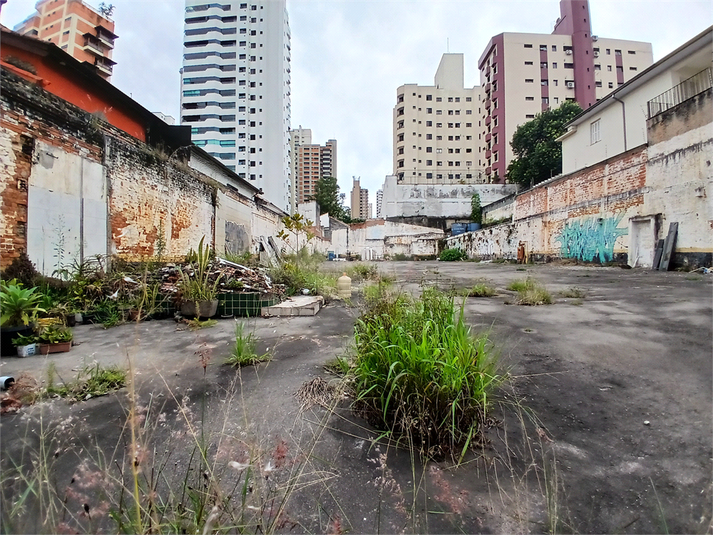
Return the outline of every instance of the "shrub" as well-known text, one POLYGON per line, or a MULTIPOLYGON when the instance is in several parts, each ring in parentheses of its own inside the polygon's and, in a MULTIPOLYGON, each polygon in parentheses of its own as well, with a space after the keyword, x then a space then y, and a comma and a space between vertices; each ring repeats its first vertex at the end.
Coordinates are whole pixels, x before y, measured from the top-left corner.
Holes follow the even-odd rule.
POLYGON ((446 249, 442 251, 439 257, 441 261, 458 261, 467 259, 467 254, 463 251, 459 249, 455 248, 449 248, 451 249, 446 249))
POLYGON ((357 322, 355 330, 355 357, 353 370, 357 407, 376 425, 419 446, 422 453, 429 456, 440 456, 461 447, 463 453, 477 438, 483 429, 491 392, 501 379, 496 370, 496 362, 486 334, 474 338, 463 318, 463 308, 456 314, 453 298, 434 288, 425 288, 420 299, 414 300, 402 294, 383 292, 379 297, 367 299, 367 310, 357 322))

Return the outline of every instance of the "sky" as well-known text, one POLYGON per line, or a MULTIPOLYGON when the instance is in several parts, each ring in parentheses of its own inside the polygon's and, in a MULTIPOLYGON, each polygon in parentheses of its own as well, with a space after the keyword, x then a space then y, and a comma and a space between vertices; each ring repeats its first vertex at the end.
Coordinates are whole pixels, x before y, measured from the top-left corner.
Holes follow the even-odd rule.
MULTIPOLYGON (((431 85, 442 54, 449 51, 465 54, 465 86, 479 85, 477 60, 492 36, 504 32, 551 33, 559 12, 559 0, 287 0, 292 38, 292 127, 311 128, 314 143, 324 144, 329 138, 338 140, 338 182, 348 200, 353 176, 359 177, 372 202, 386 175, 392 173, 392 113, 398 87, 407 83, 431 85)), ((111 82, 147 108, 179 118, 184 0, 104 0, 116 6, 113 17, 119 37, 112 58, 117 62, 111 82)), ((603 37, 652 42, 655 62, 713 24, 713 2, 709 0, 589 0, 593 34, 603 37)), ((0 23, 11 28, 33 12, 35 0, 10 0, 1 8, 0 23)), ((101 0, 84 0, 96 8, 101 0)))

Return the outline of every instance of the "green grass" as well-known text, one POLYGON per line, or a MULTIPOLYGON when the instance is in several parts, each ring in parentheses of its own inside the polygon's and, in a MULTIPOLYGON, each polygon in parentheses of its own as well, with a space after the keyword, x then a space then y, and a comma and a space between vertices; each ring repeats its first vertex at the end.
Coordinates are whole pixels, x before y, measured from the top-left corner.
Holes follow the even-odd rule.
POLYGON ((464 291, 464 295, 468 297, 491 297, 497 294, 496 290, 492 286, 485 282, 480 282, 469 288, 464 291))
POLYGON ((253 332, 245 333, 245 324, 242 322, 236 322, 235 332, 236 340, 235 345, 231 354, 226 360, 226 364, 238 367, 252 365, 271 360, 271 356, 269 352, 259 355, 256 352, 256 348, 258 339, 253 332))
POLYGON ((543 285, 532 278, 528 277, 529 278, 512 281, 506 289, 518 292, 518 304, 523 305, 537 305, 552 304, 553 300, 551 295, 543 285))
POLYGON ((269 274, 274 283, 285 285, 288 295, 300 294, 305 288, 313 295, 321 295, 327 297, 336 293, 336 282, 337 276, 333 273, 324 273, 319 271, 320 262, 312 257, 301 257, 297 255, 293 255, 284 260, 280 265, 271 269, 269 274))
POLYGON ((455 457, 463 455, 470 445, 474 444, 482 430, 493 389, 503 378, 497 371, 497 360, 486 335, 473 336, 463 317, 463 308, 456 310, 453 298, 434 288, 425 288, 419 299, 388 291, 367 298, 367 309, 357 322, 355 329, 355 358, 352 372, 357 400, 356 406, 371 422, 399 440, 404 439, 418 447, 423 455, 438 457, 448 453, 455 457))
POLYGON ((54 363, 50 363, 47 374, 47 385, 42 397, 58 397, 67 398, 73 401, 80 401, 108 394, 125 386, 127 375, 126 371, 117 366, 103 367, 99 364, 85 367, 79 372, 75 380, 70 382, 64 382, 60 385, 55 384, 56 369, 54 363))
POLYGON ((193 319, 187 320, 187 324, 192 332, 193 331, 212 327, 218 324, 218 321, 214 319, 209 319, 201 321, 198 317, 193 319))

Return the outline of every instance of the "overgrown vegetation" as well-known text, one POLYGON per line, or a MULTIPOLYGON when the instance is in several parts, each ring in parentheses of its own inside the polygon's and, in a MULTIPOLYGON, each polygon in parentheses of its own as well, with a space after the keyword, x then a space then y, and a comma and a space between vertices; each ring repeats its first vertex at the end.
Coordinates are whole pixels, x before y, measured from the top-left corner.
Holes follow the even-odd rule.
POLYGON ((552 304, 553 300, 550 293, 547 291, 546 287, 530 277, 513 281, 507 286, 508 290, 516 291, 518 294, 518 304, 523 305, 539 305, 552 304))
POLYGON ((253 331, 246 332, 244 322, 236 322, 235 331, 235 336, 236 340, 231 354, 226 360, 227 364, 238 367, 252 365, 270 360, 271 356, 269 352, 259 355, 256 351, 258 340, 253 331))
POLYGON ((497 294, 495 288, 491 286, 488 282, 484 281, 479 281, 471 287, 464 290, 463 294, 467 297, 491 297, 497 294))
POLYGON ((439 259, 442 261, 457 261, 466 260, 468 257, 466 252, 460 249, 456 248, 450 248, 448 249, 444 249, 440 254, 439 259))
POLYGON ((572 287, 560 292, 560 296, 566 298, 582 299, 586 297, 586 293, 583 289, 576 287, 572 287))
POLYGON ((493 390, 503 378, 497 368, 497 359, 486 334, 473 336, 463 317, 463 308, 457 309, 453 298, 434 288, 424 288, 421 297, 417 299, 379 287, 381 291, 367 295, 367 308, 355 326, 355 356, 352 370, 357 408, 373 423, 395 438, 417 448, 425 456, 437 457, 447 454, 461 458, 468 448, 481 440, 493 390))
POLYGON ((103 367, 98 363, 92 366, 87 366, 81 369, 74 380, 67 382, 60 378, 63 384, 56 384, 57 373, 55 365, 51 361, 47 373, 47 382, 43 395, 49 397, 58 397, 67 398, 72 401, 79 401, 108 394, 125 386, 127 376, 126 371, 117 366, 103 367))

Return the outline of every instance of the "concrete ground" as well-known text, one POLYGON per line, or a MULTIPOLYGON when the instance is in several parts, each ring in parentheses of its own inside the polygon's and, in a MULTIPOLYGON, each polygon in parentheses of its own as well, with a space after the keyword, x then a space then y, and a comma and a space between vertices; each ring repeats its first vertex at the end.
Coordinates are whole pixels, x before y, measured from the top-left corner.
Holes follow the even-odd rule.
MULTIPOLYGON (((136 374, 137 403, 146 457, 137 457, 143 473, 161 471, 168 488, 183 477, 198 434, 205 440, 216 477, 224 485, 245 475, 229 463, 260 464, 263 486, 252 494, 251 510, 278 517, 277 531, 308 532, 462 532, 702 533, 711 532, 712 468, 712 276, 575 266, 521 266, 483 263, 389 262, 377 266, 406 291, 418 291, 421 282, 459 290, 485 278, 500 291, 496 297, 466 299, 465 316, 475 331, 488 330, 512 379, 496 398, 494 414, 501 423, 489 431, 490 444, 468 455, 458 468, 448 461, 419 464, 406 450, 376 439, 377 434, 350 411, 347 398, 328 411, 315 406, 302 412, 295 392, 317 376, 337 384, 322 365, 347 351, 358 310, 333 301, 315 317, 255 318, 247 324, 260 340, 259 349, 273 352, 272 362, 238 371, 222 364, 234 342, 234 320, 223 320, 215 327, 195 332, 170 320, 115 327, 81 326, 74 329, 78 345, 68 353, 21 359, 5 358, 0 367, 0 375, 28 373, 42 381, 50 361, 65 381, 90 363, 132 365, 136 374), (555 304, 535 307, 518 306, 506 284, 525 275, 538 279, 555 296, 555 304), (584 299, 557 296, 575 286, 585 293, 584 299), (284 506, 274 511, 275 497, 288 494, 284 506)), ((51 443, 54 452, 52 483, 76 517, 65 522, 78 531, 97 531, 112 524, 104 519, 110 499, 92 489, 91 473, 122 465, 128 453, 126 423, 131 406, 127 390, 72 405, 55 399, 0 419, 3 469, 51 443), (91 520, 81 515, 84 502, 96 513, 91 520)), ((52 531, 36 516, 28 515, 4 526, 3 531, 26 532, 52 531)), ((21 487, 2 478, 6 496, 21 487)), ((108 495, 112 484, 100 484, 108 495)))

